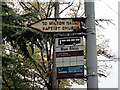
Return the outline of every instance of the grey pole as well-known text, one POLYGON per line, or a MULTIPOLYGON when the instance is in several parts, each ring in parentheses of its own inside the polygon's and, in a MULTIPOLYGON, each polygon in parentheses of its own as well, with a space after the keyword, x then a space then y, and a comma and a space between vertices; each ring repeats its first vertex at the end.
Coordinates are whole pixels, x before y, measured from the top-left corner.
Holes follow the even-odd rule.
MULTIPOLYGON (((55 47, 55 43, 54 41, 53 48, 53 68, 52 81, 52 89, 57 89, 58 87, 57 83, 58 84, 57 82, 56 75, 57 75, 56 70, 56 58, 55 47)), ((59 18, 59 1, 57 0, 55 0, 55 9, 54 16, 55 18, 59 18)))
POLYGON ((87 30, 86 45, 86 55, 87 71, 87 90, 98 90, 98 79, 97 64, 97 58, 96 43, 96 38, 95 23, 95 17, 94 4, 94 0, 85 0, 85 12, 86 18, 87 16, 86 23, 85 22, 87 30))
POLYGON ((59 4, 60 4, 59 0, 55 0, 55 11, 54 16, 55 18, 59 18, 60 17, 59 14, 59 4))

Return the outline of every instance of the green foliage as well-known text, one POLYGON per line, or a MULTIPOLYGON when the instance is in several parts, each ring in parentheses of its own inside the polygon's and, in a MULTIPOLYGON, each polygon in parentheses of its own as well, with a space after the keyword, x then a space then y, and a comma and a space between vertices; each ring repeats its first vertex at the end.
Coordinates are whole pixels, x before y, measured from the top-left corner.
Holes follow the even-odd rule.
POLYGON ((84 9, 82 7, 82 2, 77 2, 79 3, 76 3, 72 6, 70 7, 69 12, 67 12, 66 16, 68 16, 74 18, 79 17, 80 16, 80 12, 79 14, 80 10, 84 9))
MULTIPOLYGON (((3 5, 3 17, 4 21, 2 25, 3 29, 3 44, 7 47, 4 47, 4 52, 6 49, 10 52, 13 52, 12 55, 11 54, 7 55, 6 51, 3 56, 3 64, 4 68, 3 71, 3 80, 4 88, 13 88, 13 89, 26 87, 31 87, 31 83, 34 82, 33 86, 38 86, 43 85, 42 86, 50 88, 52 84, 51 76, 52 74, 52 56, 51 51, 53 40, 53 35, 46 34, 42 34, 41 32, 33 30, 29 28, 25 27, 24 23, 25 24, 29 22, 30 21, 24 21, 28 19, 29 15, 23 15, 17 14, 13 11, 11 11, 15 9, 11 9, 8 4, 7 6, 4 2, 3 5), (27 70, 28 71, 32 69, 35 72, 27 74, 27 72, 24 72, 26 69, 26 68, 22 66, 25 65, 27 68, 27 70), (23 76, 24 77, 26 77, 32 79, 30 82, 28 79, 24 82, 23 76), (20 54, 21 57, 18 55, 13 54, 13 53, 17 53, 20 54), (23 62, 19 62, 19 59, 17 58, 20 58, 20 60, 24 60, 23 62), (31 76, 33 74, 34 74, 34 81, 31 76), (50 47, 49 49, 48 47, 48 42, 50 47), (37 81, 35 80, 37 77, 37 81), (6 66, 5 67, 4 65, 8 65, 6 66), (9 10, 10 8, 11 12, 9 10), (7 49, 8 47, 10 49, 7 49), (47 60, 45 58, 46 56, 47 60), (29 61, 29 62, 27 61, 28 59, 29 61), (17 83, 22 83, 20 84, 17 83), (22 63, 23 65, 21 65, 22 63), (6 46, 7 45, 9 46, 6 46), (30 83, 27 83, 28 82, 30 83), (38 84, 40 85, 37 85, 38 84), (25 86, 26 85, 28 86, 25 86)), ((35 17, 33 16, 32 16, 33 18, 35 17)))
MULTIPOLYGON (((21 13, 19 12, 17 8, 13 8, 15 3, 7 3, 3 2, 2 5, 2 17, 3 21, 2 25, 3 31, 2 39, 3 43, 3 70, 2 81, 4 90, 5 89, 12 89, 16 90, 19 88, 31 88, 34 90, 34 88, 40 88, 41 86, 46 87, 51 90, 52 84, 52 79, 53 59, 52 61, 53 56, 52 49, 54 41, 55 36, 70 35, 72 34, 46 34, 42 33, 39 31, 31 29, 27 26, 34 22, 41 20, 39 19, 47 18, 51 16, 54 4, 55 3, 50 2, 45 3, 33 2, 20 2, 16 3, 22 8, 21 13), (11 7, 9 6, 14 5, 11 7)), ((62 80, 59 80, 59 87, 61 88, 70 87, 71 85, 70 83, 84 84, 84 80, 82 79, 66 79, 62 80)), ((81 4, 80 2, 79 5, 74 9, 72 6, 71 10, 73 11, 72 15, 76 17, 81 4)), ((104 53, 101 54, 103 54, 107 53, 108 52, 103 49, 102 50, 100 45, 98 46, 100 46, 98 54, 100 54, 104 51, 104 53)))
MULTIPOLYGON (((23 58, 21 55, 13 53, 13 51, 11 54, 11 52, 8 54, 6 54, 6 50, 3 49, 2 65, 3 65, 2 71, 2 75, 3 81, 2 80, 3 88, 4 89, 6 88, 15 90, 19 88, 29 88, 31 87, 30 84, 32 81, 27 79, 27 78, 24 77, 31 76, 31 72, 28 70, 33 68, 31 64, 29 63, 27 59, 23 58)), ((5 47, 4 45, 3 47, 5 47)))

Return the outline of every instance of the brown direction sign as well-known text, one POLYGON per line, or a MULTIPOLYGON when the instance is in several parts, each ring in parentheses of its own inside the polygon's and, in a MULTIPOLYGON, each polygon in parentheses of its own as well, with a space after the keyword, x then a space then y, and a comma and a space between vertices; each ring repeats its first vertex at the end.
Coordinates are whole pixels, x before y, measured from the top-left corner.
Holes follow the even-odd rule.
POLYGON ((41 20, 38 22, 31 25, 29 26, 35 29, 39 30, 43 32, 75 32, 73 31, 81 29, 81 21, 80 20, 82 19, 78 18, 47 18, 49 19, 45 19, 41 20))

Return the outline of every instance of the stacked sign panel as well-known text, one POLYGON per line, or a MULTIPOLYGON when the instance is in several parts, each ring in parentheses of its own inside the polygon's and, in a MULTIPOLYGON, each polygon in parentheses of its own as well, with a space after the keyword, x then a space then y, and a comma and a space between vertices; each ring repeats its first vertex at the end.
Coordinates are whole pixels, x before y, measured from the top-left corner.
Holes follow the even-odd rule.
POLYGON ((55 50, 56 52, 56 63, 57 73, 57 77, 58 79, 67 78, 79 78, 84 76, 84 59, 83 44, 83 37, 64 37, 60 38, 56 38, 55 44, 56 44, 55 50))

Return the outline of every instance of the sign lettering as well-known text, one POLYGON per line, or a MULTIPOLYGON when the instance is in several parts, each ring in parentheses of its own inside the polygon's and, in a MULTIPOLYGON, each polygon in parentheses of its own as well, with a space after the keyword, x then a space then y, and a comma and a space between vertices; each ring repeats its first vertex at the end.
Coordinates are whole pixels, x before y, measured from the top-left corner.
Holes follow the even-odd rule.
POLYGON ((65 19, 61 18, 59 19, 48 19, 42 20, 37 23, 31 25, 31 27, 41 31, 44 32, 74 32, 72 31, 77 30, 81 28, 80 26, 81 26, 80 22, 81 23, 78 19, 78 21, 73 21, 75 20, 68 18, 70 19, 67 19, 63 18, 65 19))

